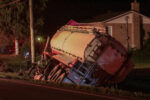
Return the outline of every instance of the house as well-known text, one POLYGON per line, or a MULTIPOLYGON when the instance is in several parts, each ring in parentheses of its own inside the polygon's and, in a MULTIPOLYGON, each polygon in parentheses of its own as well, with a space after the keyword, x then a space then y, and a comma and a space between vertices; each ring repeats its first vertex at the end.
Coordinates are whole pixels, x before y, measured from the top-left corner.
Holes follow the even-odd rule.
POLYGON ((126 12, 120 13, 114 13, 114 16, 110 18, 104 17, 104 15, 102 19, 102 17, 97 17, 93 20, 91 20, 90 24, 101 24, 107 27, 107 30, 110 35, 122 43, 125 47, 129 48, 133 48, 138 49, 142 48, 144 41, 148 39, 150 35, 150 17, 148 17, 140 13, 140 3, 135 0, 135 1, 131 3, 131 10, 126 12))

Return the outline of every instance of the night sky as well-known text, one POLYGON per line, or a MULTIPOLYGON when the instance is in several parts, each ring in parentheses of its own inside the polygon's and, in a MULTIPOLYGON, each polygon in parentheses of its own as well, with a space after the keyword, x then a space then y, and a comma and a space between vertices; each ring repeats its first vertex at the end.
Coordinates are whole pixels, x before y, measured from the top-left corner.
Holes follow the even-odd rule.
MULTIPOLYGON (((61 26, 65 24, 71 19, 73 19, 80 22, 84 21, 84 20, 92 18, 98 15, 104 14, 110 12, 114 13, 112 12, 129 11, 130 9, 130 3, 135 0, 48 0, 48 7, 46 10, 46 15, 45 13, 46 19, 46 26, 45 26, 47 34, 48 33, 53 33, 61 26)), ((150 0, 136 0, 139 1, 141 4, 141 13, 146 14, 144 15, 150 16, 150 5, 149 7, 150 0)))

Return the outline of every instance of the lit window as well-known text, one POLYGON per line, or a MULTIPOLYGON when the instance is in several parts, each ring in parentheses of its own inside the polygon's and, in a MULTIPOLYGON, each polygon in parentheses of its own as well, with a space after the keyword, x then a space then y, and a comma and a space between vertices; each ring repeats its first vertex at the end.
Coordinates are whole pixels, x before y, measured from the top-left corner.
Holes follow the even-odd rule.
POLYGON ((112 33, 112 26, 107 26, 107 32, 110 36, 114 35, 112 33))

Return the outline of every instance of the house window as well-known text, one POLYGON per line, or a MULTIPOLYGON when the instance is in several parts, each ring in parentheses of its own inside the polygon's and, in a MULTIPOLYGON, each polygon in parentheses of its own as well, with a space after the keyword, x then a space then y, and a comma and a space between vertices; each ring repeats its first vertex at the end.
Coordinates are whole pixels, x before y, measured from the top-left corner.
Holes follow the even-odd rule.
POLYGON ((107 32, 110 36, 114 35, 112 33, 112 26, 107 26, 107 32))

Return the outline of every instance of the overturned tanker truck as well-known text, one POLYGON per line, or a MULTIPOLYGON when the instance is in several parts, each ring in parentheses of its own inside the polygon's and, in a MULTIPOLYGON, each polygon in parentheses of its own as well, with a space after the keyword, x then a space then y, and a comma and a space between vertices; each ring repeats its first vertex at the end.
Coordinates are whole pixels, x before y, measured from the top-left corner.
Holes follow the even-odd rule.
POLYGON ((35 80, 41 80, 52 81, 58 83, 70 83, 82 85, 90 85, 97 86, 107 84, 116 84, 124 80, 129 73, 133 67, 133 64, 131 59, 131 55, 123 45, 113 38, 108 34, 105 27, 100 25, 88 24, 80 24, 76 23, 78 24, 69 24, 62 27, 55 33, 51 40, 48 39, 47 42, 46 47, 43 54, 43 58, 42 61, 46 59, 46 66, 43 68, 37 68, 34 77, 35 80), (48 46, 50 46, 49 50, 48 46))

